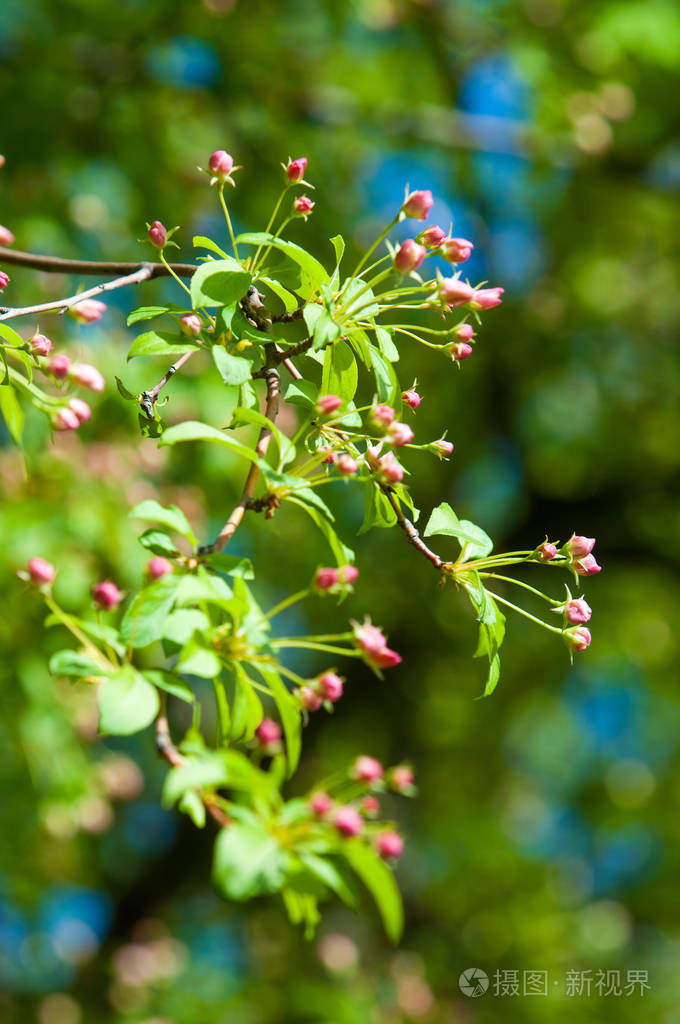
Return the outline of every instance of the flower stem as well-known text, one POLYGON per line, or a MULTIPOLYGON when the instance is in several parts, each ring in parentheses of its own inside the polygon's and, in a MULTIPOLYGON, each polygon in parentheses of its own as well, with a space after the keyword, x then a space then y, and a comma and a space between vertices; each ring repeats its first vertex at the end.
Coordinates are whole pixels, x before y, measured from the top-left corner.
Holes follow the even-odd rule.
POLYGON ((493 599, 508 607, 551 632, 561 635, 563 630, 553 626, 536 617, 491 591, 487 591, 493 599))
POLYGON ((220 203, 225 216, 226 221, 233 249, 234 257, 237 261, 239 259, 237 247, 231 221, 226 202, 224 198, 224 183, 220 183, 218 191, 220 203))

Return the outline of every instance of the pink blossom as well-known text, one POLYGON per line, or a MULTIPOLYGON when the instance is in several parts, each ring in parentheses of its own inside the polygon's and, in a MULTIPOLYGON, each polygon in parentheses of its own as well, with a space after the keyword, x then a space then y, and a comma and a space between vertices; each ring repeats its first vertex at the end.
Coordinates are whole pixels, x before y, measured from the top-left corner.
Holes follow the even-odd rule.
POLYGON ((383 776, 383 768, 380 762, 374 757, 367 755, 362 755, 357 757, 352 767, 351 772, 352 777, 360 781, 372 783, 381 780, 383 776))
POLYGON ((441 244, 447 236, 445 231, 440 227, 436 225, 432 225, 423 231, 419 236, 419 240, 428 248, 436 248, 441 245, 441 244))
POLYGON ((442 303, 447 306, 459 307, 472 301, 475 294, 474 289, 468 283, 463 281, 460 278, 452 277, 450 278, 439 278, 437 285, 439 298, 442 303))
POLYGON ((427 250, 424 246, 420 245, 413 239, 406 239, 399 247, 394 255, 393 264, 395 269, 402 274, 407 274, 419 267, 427 255, 427 250))
POLYGON ((379 855, 384 859, 397 859, 403 854, 404 846, 404 842, 401 836, 393 830, 380 832, 376 840, 376 844, 379 855))
POLYGON ((359 466, 356 460, 346 453, 344 453, 337 457, 336 466, 339 473, 344 476, 349 476, 354 474, 358 471, 359 466))
POLYGON ((40 356, 47 356, 51 352, 53 345, 52 341, 46 336, 37 332, 29 341, 33 353, 40 356))
POLYGON ((455 342, 446 347, 454 362, 460 363, 469 357, 473 351, 473 347, 466 342, 455 342))
POLYGON ((584 626, 576 626, 564 631, 564 636, 572 650, 577 652, 581 652, 590 646, 592 638, 589 629, 584 626))
POLYGON ((64 354, 58 353, 52 357, 46 368, 48 373, 60 380, 65 378, 68 375, 71 365, 70 359, 64 354))
POLYGON ((293 205, 294 212, 298 215, 306 218, 311 213, 315 203, 306 194, 295 198, 293 205))
POLYGON ((2 271, 0 271, 0 289, 4 289, 10 283, 10 279, 9 275, 2 271))
POLYGON ((76 397, 74 397, 69 400, 68 407, 76 416, 81 424, 87 422, 91 417, 91 410, 89 405, 84 401, 76 397))
POLYGON ((332 445, 328 444, 323 444, 317 449, 318 453, 324 454, 325 456, 322 464, 334 464, 336 460, 336 454, 332 445))
POLYGON ((350 585, 355 582, 359 575, 359 569, 352 565, 346 565, 339 568, 338 571, 339 582, 345 585, 350 585))
POLYGON ((412 769, 406 765, 399 765, 394 767, 390 773, 390 781, 393 788, 398 792, 403 792, 411 790, 414 786, 414 775, 412 769))
POLYGON ((112 581, 103 581, 92 587, 92 595, 95 602, 100 608, 107 610, 113 610, 120 604, 123 599, 123 594, 112 581))
POLYGON ((218 150, 211 155, 208 162, 209 169, 215 178, 221 181, 226 180, 230 174, 234 166, 234 161, 230 154, 223 150, 218 150))
POLYGON ((376 654, 386 647, 387 639, 380 629, 372 624, 369 620, 365 620, 363 624, 352 621, 355 642, 358 647, 370 657, 376 654))
POLYGON ((362 818, 358 811, 351 805, 346 805, 338 809, 333 816, 333 824, 340 834, 347 837, 355 837, 361 835, 365 826, 362 818))
POLYGON ((442 459, 448 458, 453 452, 454 448, 454 444, 444 439, 439 439, 431 444, 429 448, 433 453, 438 455, 442 459))
POLYGON ((602 567, 597 562, 595 558, 592 554, 589 554, 575 562, 574 567, 578 575, 585 576, 589 576, 594 575, 602 571, 602 567))
POLYGON ((564 553, 570 555, 577 560, 591 554, 597 539, 583 536, 572 535, 569 541, 567 541, 563 547, 564 553))
POLYGON ((392 452, 389 452, 379 460, 378 477, 384 484, 393 485, 400 483, 403 479, 404 475, 404 469, 394 456, 392 452))
POLYGON ((265 717, 258 726, 255 732, 255 736, 260 745, 264 748, 268 748, 280 743, 282 736, 282 732, 279 724, 270 718, 265 717))
POLYGON ((431 191, 427 190, 418 190, 410 193, 405 200, 401 208, 401 212, 405 217, 422 220, 426 219, 434 201, 431 191))
POLYGON ((394 422, 389 427, 387 433, 388 439, 391 444, 396 447, 401 447, 409 443, 413 440, 414 436, 413 430, 405 423, 401 422, 394 422))
POLYGON ((371 409, 370 414, 370 419, 373 424, 380 429, 384 430, 388 428, 394 419, 395 413, 393 408, 384 404, 378 404, 371 409))
POLYGON ((488 310, 502 303, 501 295, 504 293, 504 288, 497 287, 475 290, 472 300, 472 305, 474 309, 488 310))
POLYGON ((460 341, 470 341, 475 335, 474 327, 470 324, 465 322, 461 322, 452 330, 452 334, 460 341))
POLYGON ((333 805, 332 799, 326 792, 315 792, 308 801, 309 808, 316 816, 321 817, 328 813, 333 805))
POLYGON ((318 590, 323 591, 330 590, 338 584, 339 578, 337 570, 333 568, 328 567, 324 568, 320 568, 317 572, 314 579, 314 585, 318 590))
POLYGON ((360 801, 360 808, 361 812, 371 817, 375 816, 380 811, 380 803, 377 797, 372 794, 368 794, 360 801))
POLYGON ((338 675, 332 672, 325 672, 319 679, 318 685, 321 696, 325 699, 334 702, 338 701, 343 693, 343 681, 338 675))
POLYGON ((5 246, 10 246, 15 242, 15 237, 13 233, 7 228, 0 224, 0 245, 5 246))
POLYGON ((448 238, 441 243, 441 253, 444 259, 455 264, 466 261, 469 257, 474 247, 473 243, 463 238, 448 238))
POLYGON ((320 709, 323 702, 322 697, 318 695, 312 687, 308 686, 302 686, 297 691, 297 695, 301 705, 306 711, 314 712, 320 709))
POLYGON ((146 570, 148 574, 152 579, 157 580, 168 574, 173 572, 173 565, 169 560, 161 556, 156 556, 147 561, 146 570))
POLYGON ((592 610, 584 598, 571 599, 562 608, 566 620, 572 624, 583 625, 590 621, 592 614, 592 610))
POLYGON ((95 392, 102 392, 105 387, 105 380, 101 373, 93 366, 89 364, 76 364, 70 370, 69 377, 79 385, 95 392))
POLYGON ((56 577, 56 569, 51 563, 39 557, 34 557, 28 560, 27 567, 28 573, 31 581, 38 585, 44 585, 51 584, 56 577))
POLYGON ((285 168, 286 176, 289 182, 294 184, 300 182, 304 177, 309 158, 303 157, 289 161, 285 168))
POLYGON ((546 541, 536 549, 540 559, 545 562, 553 560, 557 554, 557 547, 553 544, 546 541))
POLYGON ((316 405, 316 408, 319 413, 323 415, 330 415, 339 409, 343 405, 343 401, 339 396, 332 394, 328 394, 319 398, 316 405))
POLYGON ((422 400, 420 395, 414 389, 409 389, 402 394, 402 399, 408 406, 414 410, 418 408, 422 400))
POLYGON ((70 308, 69 312, 71 316, 79 322, 84 323, 92 323, 100 320, 107 309, 106 304, 96 299, 85 299, 70 308))
POLYGON ((148 239, 155 248, 162 250, 167 242, 167 230, 161 221, 155 220, 148 229, 148 239))
POLYGON ((78 429, 81 423, 80 419, 75 411, 67 406, 58 410, 53 417, 52 424, 55 430, 61 431, 65 431, 78 429))
POLYGON ((376 666, 381 669, 386 669, 395 667, 401 663, 403 659, 397 652, 387 647, 385 647, 371 659, 376 666))
POLYGON ((182 332, 190 336, 197 337, 200 335, 203 325, 201 318, 195 314, 187 314, 179 318, 179 325, 182 332))

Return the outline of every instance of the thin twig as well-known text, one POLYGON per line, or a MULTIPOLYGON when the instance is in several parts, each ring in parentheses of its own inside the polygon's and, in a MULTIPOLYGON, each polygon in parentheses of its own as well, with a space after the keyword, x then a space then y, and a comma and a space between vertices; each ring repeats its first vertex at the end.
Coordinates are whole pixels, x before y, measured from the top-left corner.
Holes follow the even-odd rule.
POLYGON ((131 273, 117 278, 111 281, 101 283, 91 288, 66 298, 26 307, 11 308, 3 307, 0 312, 0 321, 27 315, 56 310, 62 313, 83 301, 128 285, 135 284, 148 280, 152 277, 153 264, 144 264, 131 273))
POLYGON ((397 517, 397 521, 410 543, 439 571, 445 571, 452 563, 445 561, 427 546, 420 536, 419 532, 411 521, 406 517, 392 488, 381 483, 377 483, 382 492, 387 498, 397 517))
MULTIPOLYGON (((78 275, 119 276, 133 273, 145 264, 152 268, 150 278, 169 276, 169 270, 161 263, 148 263, 144 261, 128 262, 91 261, 45 256, 16 250, 0 246, 0 262, 46 272, 78 275)), ((193 264, 178 264, 168 264, 172 271, 181 277, 191 277, 198 267, 193 264)))
POLYGON ((194 349, 185 353, 176 360, 168 369, 164 375, 152 389, 142 392, 139 398, 140 406, 147 417, 152 420, 154 419, 153 407, 161 390, 171 378, 199 349, 194 349))

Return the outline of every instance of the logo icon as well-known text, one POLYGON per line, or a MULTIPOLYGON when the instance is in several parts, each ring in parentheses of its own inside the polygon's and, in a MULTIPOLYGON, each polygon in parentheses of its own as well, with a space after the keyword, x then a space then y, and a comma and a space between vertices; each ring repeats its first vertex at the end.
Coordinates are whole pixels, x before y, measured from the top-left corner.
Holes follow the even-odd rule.
POLYGON ((462 972, 459 978, 459 988, 464 995, 471 998, 475 998, 483 995, 487 990, 489 986, 489 979, 487 975, 483 970, 476 968, 468 968, 462 972))

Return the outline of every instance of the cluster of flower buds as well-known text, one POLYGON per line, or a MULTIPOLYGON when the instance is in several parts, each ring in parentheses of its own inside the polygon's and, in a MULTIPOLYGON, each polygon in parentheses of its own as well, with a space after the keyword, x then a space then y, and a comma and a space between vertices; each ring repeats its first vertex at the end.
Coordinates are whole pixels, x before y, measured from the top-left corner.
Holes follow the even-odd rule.
POLYGON ((374 668, 383 669, 394 667, 401 663, 402 659, 398 653, 387 646, 387 639, 380 629, 372 624, 369 619, 365 619, 363 625, 353 620, 351 624, 353 628, 355 645, 361 652, 368 664, 374 668))
POLYGON ((499 287, 489 288, 475 288, 457 276, 446 278, 438 273, 437 282, 437 292, 432 301, 448 310, 465 306, 474 311, 481 311, 493 308, 501 303, 504 289, 499 287))
POLYGON ((470 241, 461 237, 450 237, 440 226, 432 225, 419 234, 416 240, 426 247, 436 255, 440 256, 448 262, 456 264, 466 261, 470 257, 475 245, 470 241))
POLYGON ((395 410, 390 406, 383 404, 379 404, 372 407, 369 414, 369 418, 373 427, 384 435, 384 440, 394 447, 401 447, 410 443, 414 437, 412 429, 406 424, 395 419, 395 410))
POLYGON ((313 585, 318 592, 324 594, 347 594, 359 575, 359 571, 354 565, 346 565, 337 568, 325 567, 319 568, 314 576, 313 585))
POLYGON ((546 539, 543 543, 536 548, 535 554, 538 560, 549 563, 560 555, 566 560, 576 576, 591 576, 600 572, 602 567, 598 564, 592 552, 596 542, 595 538, 590 538, 573 534, 567 542, 560 546, 551 542, 546 539))
POLYGON ((325 706, 327 711, 332 711, 332 707, 343 695, 343 679, 332 670, 328 670, 315 679, 309 680, 307 684, 298 688, 295 692, 302 708, 309 712, 314 712, 325 706))

